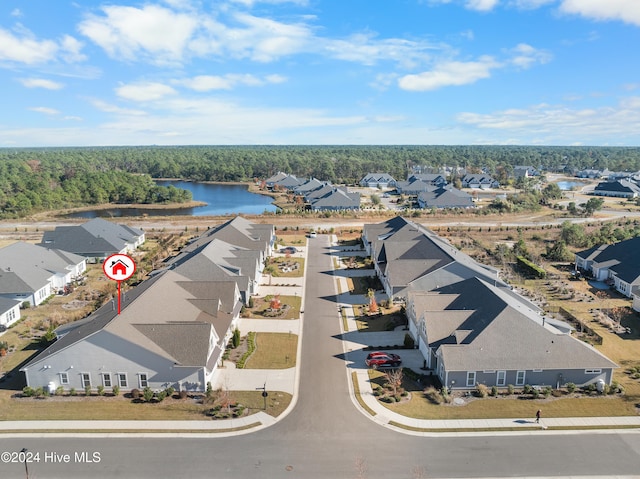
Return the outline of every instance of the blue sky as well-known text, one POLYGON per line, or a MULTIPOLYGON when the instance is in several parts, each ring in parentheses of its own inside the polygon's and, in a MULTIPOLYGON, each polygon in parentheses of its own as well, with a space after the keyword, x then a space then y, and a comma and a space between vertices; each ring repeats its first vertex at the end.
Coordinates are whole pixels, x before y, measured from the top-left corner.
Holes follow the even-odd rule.
POLYGON ((0 2, 0 147, 121 145, 236 144, 504 144, 640 146, 640 0, 157 0, 148 2, 39 0, 0 2))

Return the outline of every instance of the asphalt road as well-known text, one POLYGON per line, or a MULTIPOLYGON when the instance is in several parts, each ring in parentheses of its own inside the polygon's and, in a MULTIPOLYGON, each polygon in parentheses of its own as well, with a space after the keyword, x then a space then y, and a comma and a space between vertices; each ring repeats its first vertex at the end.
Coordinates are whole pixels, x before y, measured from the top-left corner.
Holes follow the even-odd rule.
MULTIPOLYGON (((294 478, 325 479, 406 478, 501 477, 620 476, 637 477, 640 472, 640 435, 636 432, 587 432, 558 434, 550 431, 538 431, 524 434, 486 434, 424 437, 403 434, 377 425, 356 408, 351 399, 340 334, 340 322, 334 298, 336 293, 328 247, 328 236, 311 239, 308 255, 304 327, 303 328, 300 391, 294 410, 276 425, 256 432, 228 438, 85 438, 0 438, 0 451, 18 451, 23 448, 40 453, 40 462, 28 463, 30 478, 152 478, 165 477, 257 479, 294 478), (99 462, 95 462, 93 452, 99 453, 99 462), (66 459, 66 453, 70 462, 53 462, 66 459)), ((0 478, 26 478, 24 463, 0 463, 0 478)))

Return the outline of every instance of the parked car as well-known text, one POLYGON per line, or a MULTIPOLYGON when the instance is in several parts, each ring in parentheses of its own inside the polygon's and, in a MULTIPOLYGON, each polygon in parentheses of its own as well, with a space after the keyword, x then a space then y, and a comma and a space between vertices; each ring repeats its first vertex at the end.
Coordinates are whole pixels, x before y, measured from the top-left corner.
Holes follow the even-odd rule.
POLYGON ((295 247, 289 246, 287 247, 282 248, 278 251, 281 253, 288 254, 293 254, 297 252, 297 250, 295 247))
POLYGON ((379 367, 397 367, 401 365, 402 361, 401 357, 399 355, 392 353, 388 353, 380 351, 376 351, 368 354, 365 362, 367 366, 376 369, 379 367))
POLYGON ((313 238, 317 237, 317 233, 313 231, 309 233, 309 237, 312 238, 313 238))

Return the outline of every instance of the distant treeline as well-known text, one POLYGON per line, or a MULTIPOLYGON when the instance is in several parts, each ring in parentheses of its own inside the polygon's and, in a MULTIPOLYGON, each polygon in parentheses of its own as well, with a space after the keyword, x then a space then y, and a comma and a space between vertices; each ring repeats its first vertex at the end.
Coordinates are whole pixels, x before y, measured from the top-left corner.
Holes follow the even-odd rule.
POLYGON ((369 172, 386 172, 398 179, 405 179, 411 166, 462 166, 473 172, 485 168, 503 181, 515 165, 528 165, 551 171, 566 166, 579 169, 589 168, 632 171, 640 170, 640 148, 602 147, 494 146, 176 146, 172 147, 148 146, 144 147, 101 147, 0 149, 0 215, 4 217, 23 216, 34 211, 84 204, 179 201, 190 199, 188 193, 182 190, 157 188, 150 178, 178 178, 199 181, 250 181, 257 177, 263 179, 281 171, 305 178, 313 177, 338 183, 354 184, 369 172))

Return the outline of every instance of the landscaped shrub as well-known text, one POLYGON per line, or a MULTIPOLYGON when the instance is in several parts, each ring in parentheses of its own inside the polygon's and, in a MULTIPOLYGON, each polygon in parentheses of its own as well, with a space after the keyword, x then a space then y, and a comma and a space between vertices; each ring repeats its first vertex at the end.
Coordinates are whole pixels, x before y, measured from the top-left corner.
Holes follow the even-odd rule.
POLYGON ((576 387, 575 383, 570 382, 566 384, 566 388, 569 393, 573 393, 576 389, 576 387))
POLYGON ((99 396, 104 396, 105 392, 105 389, 103 385, 99 385, 97 389, 97 392, 99 396))
POLYGON ((239 329, 237 328, 233 331, 232 342, 232 346, 235 350, 240 344, 241 338, 241 334, 239 329))
POLYGON ((481 398, 486 398, 488 394, 488 389, 486 385, 478 383, 476 386, 476 395, 481 398))
POLYGON ((152 389, 148 386, 146 386, 143 390, 142 395, 143 393, 143 397, 146 402, 150 402, 153 398, 154 397, 154 393, 152 389))
POLYGON ((166 394, 168 397, 172 397, 175 392, 175 388, 171 386, 170 386, 165 389, 166 394))
POLYGON ((44 391, 43 387, 39 387, 35 389, 34 394, 37 397, 42 397, 44 393, 44 391))
MULTIPOLYGON (((432 386, 430 386, 423 391, 423 393, 426 399, 435 404, 441 404, 443 401, 443 394, 445 393, 442 393, 432 386)), ((443 390, 444 392, 444 387, 443 390)))
POLYGON ((523 388, 523 394, 531 394, 533 389, 530 384, 525 384, 523 388))
POLYGON ((507 391, 509 395, 513 395, 515 390, 514 386, 511 384, 510 383, 507 387, 507 391))
POLYGON ((60 396, 64 394, 64 387, 62 386, 58 386, 56 389, 55 394, 58 396, 60 396))
POLYGON ((249 332, 247 335, 247 345, 248 349, 243 355, 236 363, 236 368, 240 369, 244 368, 245 363, 250 356, 255 350, 255 342, 256 332, 249 332))
POLYGON ((490 395, 493 397, 497 397, 498 395, 498 389, 495 385, 491 387, 491 390, 490 395))
POLYGON ((549 386, 545 386, 545 388, 543 390, 543 394, 545 397, 549 397, 550 396, 552 392, 552 388, 549 386))
POLYGON ((119 395, 120 391, 120 387, 118 385, 114 385, 116 386, 113 386, 112 391, 113 395, 117 397, 119 395))
POLYGON ((28 386, 25 386, 22 391, 22 396, 26 397, 30 397, 34 396, 35 392, 35 391, 32 387, 28 386))
POLYGON ((85 396, 90 396, 91 394, 91 386, 87 385, 84 390, 85 390, 85 396))
POLYGON ((162 402, 167 396, 167 394, 166 390, 162 390, 156 394, 156 398, 158 402, 162 402))
POLYGON ((70 396, 76 396, 77 394, 77 393, 76 389, 72 387, 73 388, 70 388, 69 392, 70 396))
POLYGON ((133 388, 130 393, 132 398, 135 400, 135 399, 139 399, 141 395, 140 390, 136 388, 133 388))
POLYGON ((188 396, 188 392, 185 390, 181 390, 179 393, 180 400, 181 399, 185 400, 188 396))

